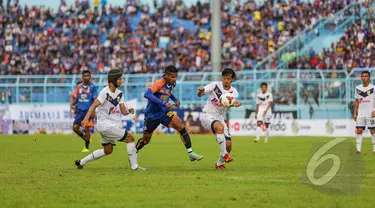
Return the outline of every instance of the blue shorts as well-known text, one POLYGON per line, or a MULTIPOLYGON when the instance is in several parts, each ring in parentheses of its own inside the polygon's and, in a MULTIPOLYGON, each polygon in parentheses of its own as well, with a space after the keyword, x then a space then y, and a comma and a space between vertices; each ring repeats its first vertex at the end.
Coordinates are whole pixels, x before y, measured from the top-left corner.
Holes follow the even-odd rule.
POLYGON ((158 119, 152 119, 145 117, 144 124, 144 133, 151 133, 161 124, 162 124, 167 127, 169 127, 169 125, 174 117, 177 116, 172 112, 168 112, 167 114, 162 117, 158 119))
POLYGON ((76 125, 82 126, 81 125, 81 123, 84 119, 88 111, 89 110, 84 110, 86 111, 82 110, 76 109, 75 114, 75 119, 73 124, 76 125))

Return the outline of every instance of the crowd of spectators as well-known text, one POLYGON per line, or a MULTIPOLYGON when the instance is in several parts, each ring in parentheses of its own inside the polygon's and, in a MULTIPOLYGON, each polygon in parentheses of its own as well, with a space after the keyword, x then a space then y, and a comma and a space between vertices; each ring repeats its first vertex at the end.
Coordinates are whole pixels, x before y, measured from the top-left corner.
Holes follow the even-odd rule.
MULTIPOLYGON (((211 27, 210 5, 208 0, 204 0, 190 7, 185 6, 183 0, 165 0, 163 4, 158 4, 156 0, 153 5, 143 5, 135 0, 128 0, 123 7, 108 5, 106 0, 76 0, 73 5, 68 5, 62 0, 58 9, 53 9, 42 6, 38 7, 29 5, 22 7, 18 4, 18 0, 0 0, 0 74, 77 74, 84 70, 88 69, 94 73, 105 73, 114 68, 122 69, 124 73, 158 73, 168 64, 174 64, 182 71, 212 71, 210 53, 211 27), (155 12, 151 13, 151 6, 155 8, 155 12)), ((222 56, 223 64, 232 66, 237 70, 251 69, 258 63, 304 29, 312 28, 320 19, 331 16, 353 0, 316 0, 312 3, 305 3, 299 0, 291 0, 287 3, 283 2, 273 5, 273 0, 266 1, 263 5, 257 5, 254 0, 248 0, 241 4, 239 0, 222 0, 222 56)), ((348 35, 353 35, 352 28, 348 35)), ((374 64, 373 58, 369 61, 374 64)), ((362 41, 364 46, 366 38, 362 41)), ((357 57, 353 57, 353 63, 357 57)))

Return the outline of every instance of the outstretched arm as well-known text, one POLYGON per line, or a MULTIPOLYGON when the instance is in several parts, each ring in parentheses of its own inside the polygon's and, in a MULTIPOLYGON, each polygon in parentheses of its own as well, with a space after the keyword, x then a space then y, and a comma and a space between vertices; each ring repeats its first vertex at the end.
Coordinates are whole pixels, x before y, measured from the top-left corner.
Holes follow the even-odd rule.
POLYGON ((87 123, 88 124, 90 116, 91 116, 94 111, 95 113, 95 109, 100 105, 102 104, 100 102, 97 98, 91 106, 86 115, 84 119, 81 123, 82 127, 86 127, 87 123))
POLYGON ((169 103, 161 100, 154 95, 151 90, 152 89, 148 89, 148 91, 147 89, 144 95, 145 98, 147 99, 151 102, 153 102, 160 105, 164 105, 168 107, 169 108, 173 107, 171 106, 173 105, 169 103))

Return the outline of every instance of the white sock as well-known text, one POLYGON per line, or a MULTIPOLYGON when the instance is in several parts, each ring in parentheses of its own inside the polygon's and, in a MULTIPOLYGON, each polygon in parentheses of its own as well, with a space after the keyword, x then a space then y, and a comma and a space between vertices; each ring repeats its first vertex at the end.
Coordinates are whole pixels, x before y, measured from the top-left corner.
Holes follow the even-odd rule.
POLYGON ((131 143, 127 143, 127 150, 130 164, 132 169, 136 169, 138 168, 137 159, 137 155, 138 157, 136 150, 134 142, 129 142, 131 143))
POLYGON ((265 135, 265 141, 268 141, 270 131, 269 128, 266 128, 265 135))
POLYGON ((80 163, 82 166, 91 161, 96 160, 104 156, 105 156, 104 149, 99 149, 97 150, 96 150, 90 154, 85 157, 86 158, 81 159, 80 163))
POLYGON ((362 135, 358 135, 357 133, 356 138, 356 147, 358 152, 361 152, 362 139, 362 135))
POLYGON ((225 135, 223 134, 216 134, 217 141, 220 147, 220 155, 223 156, 226 154, 227 154, 226 147, 225 135))
POLYGON ((223 165, 225 161, 224 160, 223 156, 220 155, 218 161, 217 162, 217 166, 223 165))
POLYGON ((256 139, 259 140, 260 138, 261 131, 261 127, 258 127, 257 125, 256 130, 256 139))
POLYGON ((372 134, 372 139, 373 151, 375 151, 375 133, 373 136, 372 134))

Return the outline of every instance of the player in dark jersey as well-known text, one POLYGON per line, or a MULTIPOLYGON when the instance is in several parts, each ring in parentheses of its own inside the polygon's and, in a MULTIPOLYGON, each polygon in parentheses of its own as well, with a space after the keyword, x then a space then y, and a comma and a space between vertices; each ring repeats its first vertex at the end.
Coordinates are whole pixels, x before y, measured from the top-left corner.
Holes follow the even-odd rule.
POLYGON ((73 131, 80 137, 85 141, 85 146, 82 152, 89 152, 89 147, 91 136, 90 131, 90 127, 93 127, 93 120, 94 115, 92 115, 92 118, 89 123, 84 129, 84 133, 80 130, 81 124, 90 107, 98 95, 97 89, 95 85, 91 81, 91 72, 85 69, 82 73, 83 82, 77 85, 73 101, 70 108, 74 110, 75 118, 73 125, 73 131))
POLYGON ((175 66, 170 65, 165 68, 164 75, 154 83, 151 87, 146 90, 144 97, 148 99, 148 102, 145 111, 144 133, 142 138, 138 140, 136 147, 139 152, 142 148, 150 142, 153 133, 156 128, 161 124, 167 127, 171 127, 180 133, 180 136, 188 152, 191 161, 200 160, 204 157, 193 152, 190 137, 186 129, 184 124, 181 120, 171 109, 173 105, 167 101, 169 101, 169 99, 173 100, 177 107, 181 104, 173 94, 173 90, 176 85, 176 81, 178 74, 178 72, 175 66))

